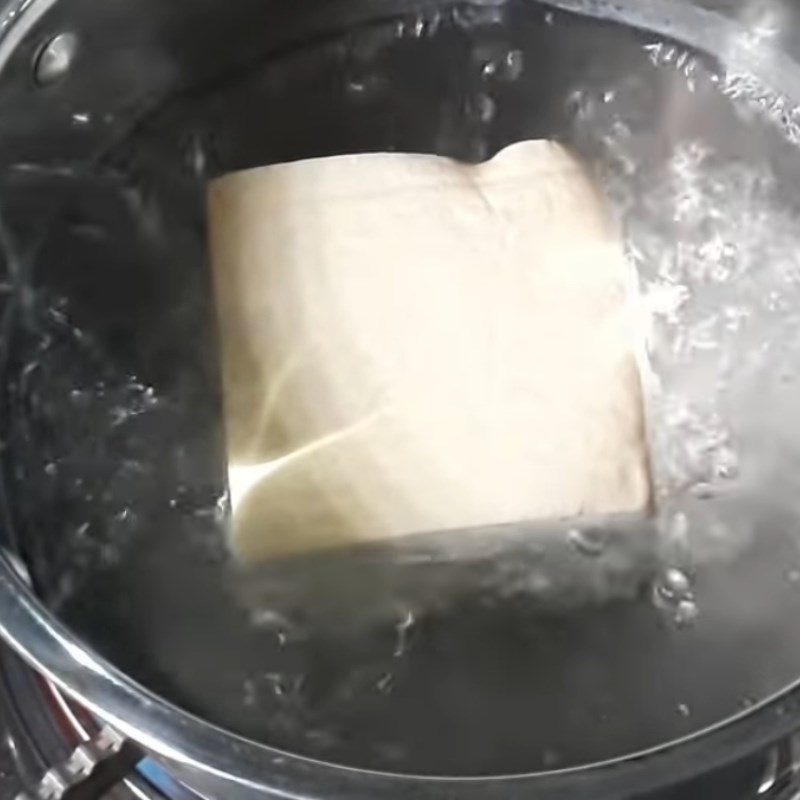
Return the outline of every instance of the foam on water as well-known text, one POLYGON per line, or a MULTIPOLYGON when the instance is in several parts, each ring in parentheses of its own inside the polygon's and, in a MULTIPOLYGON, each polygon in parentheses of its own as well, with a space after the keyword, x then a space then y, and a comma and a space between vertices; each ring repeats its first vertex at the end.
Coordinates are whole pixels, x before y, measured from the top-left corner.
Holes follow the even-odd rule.
POLYGON ((767 497, 793 515, 800 514, 800 506, 793 492, 777 497, 771 487, 788 479, 787 468, 800 443, 792 440, 799 419, 793 402, 798 365, 797 344, 800 333, 800 230, 797 206, 768 152, 774 145, 765 126, 773 125, 784 146, 783 159, 796 158, 798 107, 751 75, 711 71, 688 52, 669 42, 655 42, 644 47, 655 67, 680 73, 693 93, 698 87, 732 100, 741 126, 751 125, 758 143, 745 154, 731 154, 723 131, 719 149, 709 136, 667 141, 668 156, 656 165, 641 156, 648 151, 651 132, 636 126, 636 78, 604 91, 577 92, 573 99, 578 138, 600 150, 599 175, 625 232, 628 253, 637 271, 647 345, 646 379, 657 516, 665 550, 675 557, 694 559, 735 554, 748 540, 764 504, 739 502, 726 509, 726 498, 767 497))

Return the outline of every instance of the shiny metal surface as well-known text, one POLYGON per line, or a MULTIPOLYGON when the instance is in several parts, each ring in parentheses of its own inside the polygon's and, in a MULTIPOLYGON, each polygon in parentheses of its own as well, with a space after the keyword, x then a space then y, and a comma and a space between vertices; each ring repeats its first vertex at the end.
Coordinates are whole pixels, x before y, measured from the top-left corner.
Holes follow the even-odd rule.
MULTIPOLYGON (((643 791, 731 761, 793 731, 798 726, 800 702, 796 685, 781 696, 741 714, 739 718, 677 744, 621 761, 555 773, 491 779, 437 779, 370 773, 304 759, 237 737, 172 706, 139 685, 98 656, 90 651, 35 598, 7 557, 0 554, 0 633, 27 662, 98 716, 165 762, 187 783, 226 800, 255 797, 348 799, 401 797, 418 798, 505 798, 537 796, 543 800, 561 798, 612 799, 633 791, 643 791)), ((593 2, 586 7, 600 17, 624 12, 640 16, 642 26, 681 39, 710 52, 719 52, 723 43, 730 43, 733 22, 706 10, 684 7, 679 18, 673 14, 674 3, 617 3, 593 2)), ((10 4, 0 29, 0 68, 29 28, 53 5, 53 0, 24 0, 10 4)), ((769 53, 771 80, 790 97, 796 93, 786 55, 769 53)), ((745 47, 726 52, 723 56, 758 72, 765 55, 745 47)), ((335 18, 334 3, 325 3, 320 19, 335 18)), ((574 9, 585 4, 563 0, 558 5, 574 9)))

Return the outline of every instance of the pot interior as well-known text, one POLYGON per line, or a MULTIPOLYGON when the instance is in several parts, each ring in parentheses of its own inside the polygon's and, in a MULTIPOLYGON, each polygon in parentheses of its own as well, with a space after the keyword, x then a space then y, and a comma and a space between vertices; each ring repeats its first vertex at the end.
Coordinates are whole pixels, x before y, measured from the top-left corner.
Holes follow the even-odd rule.
MULTIPOLYGON (((647 30, 526 2, 408 8, 405 4, 315 3, 300 13, 293 3, 197 0, 57 1, 15 47, 0 76, 0 229, 5 267, 2 428, 7 546, 22 554, 42 599, 87 642, 148 688, 222 727, 291 752, 350 766, 429 775, 497 775, 585 765, 673 741, 739 714, 796 681, 800 664, 800 614, 798 355, 800 280, 800 171, 791 98, 769 86, 770 75, 737 74, 714 56, 647 30), (215 318, 206 249, 205 190, 209 179, 236 169, 333 154, 384 150, 433 153, 475 163, 527 137, 562 141, 588 165, 615 211, 652 310, 651 362, 661 389, 648 399, 656 498, 653 518, 589 531, 588 547, 559 522, 475 535, 475 550, 453 559, 435 536, 422 536, 404 552, 378 546, 244 569, 226 548, 225 466, 215 318), (63 73, 45 66, 55 36, 75 37, 63 73)), ((675 2, 678 28, 687 4, 675 2)))

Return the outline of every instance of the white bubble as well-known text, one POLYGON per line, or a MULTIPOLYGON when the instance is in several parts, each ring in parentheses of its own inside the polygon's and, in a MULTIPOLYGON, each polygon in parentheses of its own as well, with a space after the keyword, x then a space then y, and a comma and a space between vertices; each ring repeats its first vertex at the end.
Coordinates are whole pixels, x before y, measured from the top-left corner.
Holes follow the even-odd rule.
POLYGON ((680 601, 675 609, 674 620, 675 624, 679 627, 690 627, 695 623, 699 615, 699 610, 697 604, 692 600, 686 599, 680 601))
POLYGON ((674 597, 684 597, 690 593, 691 589, 691 583, 688 576, 681 570, 673 567, 666 570, 663 577, 662 585, 669 594, 674 597))

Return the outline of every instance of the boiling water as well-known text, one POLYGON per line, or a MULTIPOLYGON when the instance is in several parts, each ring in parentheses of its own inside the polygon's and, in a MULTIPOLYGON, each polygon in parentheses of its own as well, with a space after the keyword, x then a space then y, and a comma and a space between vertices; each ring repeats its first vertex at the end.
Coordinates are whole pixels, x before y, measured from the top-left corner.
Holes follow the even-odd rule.
MULTIPOLYGON (((800 451, 797 386, 800 375, 800 166, 791 101, 746 72, 727 73, 705 56, 673 42, 529 4, 496 8, 460 7, 366 27, 283 55, 269 64, 174 98, 89 166, 18 161, 5 179, 4 236, 14 293, 8 312, 5 466, 10 516, 42 597, 96 646, 147 685, 211 720, 281 747, 360 766, 464 774, 526 771, 595 761, 674 739, 735 713, 793 681, 800 661, 800 638, 775 635, 800 609, 800 553, 794 531, 800 511, 794 464, 800 451), (639 281, 644 366, 656 501, 652 521, 519 526, 451 541, 424 538, 406 547, 337 554, 253 570, 238 567, 225 549, 226 501, 212 305, 204 255, 203 198, 205 179, 230 169, 344 151, 386 149, 429 151, 475 161, 518 138, 552 136, 568 142, 593 170, 619 220, 639 281), (35 235, 12 222, 46 186, 49 194, 35 235)), ((113 115, 66 108, 73 133, 116 124, 113 115)))

